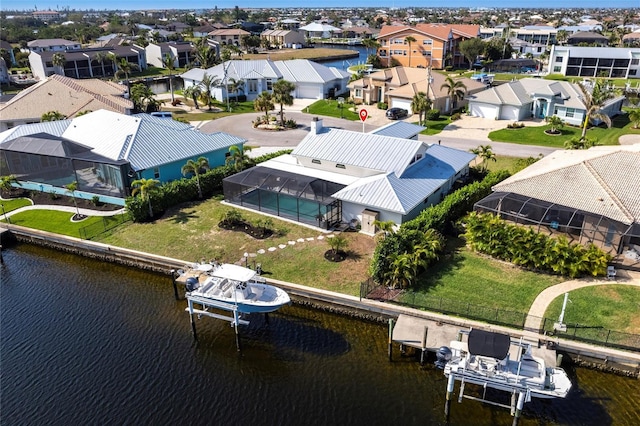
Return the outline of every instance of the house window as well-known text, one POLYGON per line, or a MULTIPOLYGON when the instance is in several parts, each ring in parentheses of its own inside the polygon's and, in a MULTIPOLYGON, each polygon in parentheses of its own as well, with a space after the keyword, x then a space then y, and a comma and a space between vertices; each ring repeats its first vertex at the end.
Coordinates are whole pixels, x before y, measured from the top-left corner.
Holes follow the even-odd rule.
POLYGON ((317 159, 312 159, 312 163, 315 164, 321 164, 321 161, 317 159))
POLYGON ((404 39, 393 39, 393 44, 405 44, 405 43, 404 39))
POLYGON ((563 57, 559 56, 558 56, 555 58, 555 62, 560 63, 564 62, 563 61, 563 57))
POLYGON ((425 51, 423 51, 422 54, 424 56, 431 56, 431 52, 425 51))
POLYGON ((380 50, 379 52, 379 56, 382 57, 387 57, 387 51, 385 50, 380 50))
POLYGON ((639 65, 640 63, 640 59, 636 58, 637 59, 631 59, 631 65, 639 65))
POLYGON ((158 169, 157 167, 153 169, 154 179, 159 179, 160 177, 159 167, 158 169))
POLYGON ((434 42, 430 39, 426 39, 424 40, 423 41, 423 45, 432 45, 433 43, 434 42))
POLYGON ((553 73, 557 73, 561 72, 561 67, 559 66, 554 66, 553 71, 555 72, 553 73))
POLYGON ((567 108, 565 116, 570 118, 574 117, 575 109, 576 108, 567 108))
POLYGON ((249 93, 257 93, 258 89, 257 88, 257 80, 249 80, 248 83, 248 89, 249 93))
POLYGON ((362 98, 362 89, 355 89, 354 97, 361 98, 362 98))
POLYGON ((393 53, 395 55, 404 55, 402 54, 406 51, 402 50, 394 50, 393 53))
POLYGON ((345 165, 343 164, 336 164, 336 168, 345 169, 346 169, 345 165))
POLYGON ((266 84, 267 88, 268 91, 272 91, 273 87, 273 83, 272 80, 266 80, 266 84))

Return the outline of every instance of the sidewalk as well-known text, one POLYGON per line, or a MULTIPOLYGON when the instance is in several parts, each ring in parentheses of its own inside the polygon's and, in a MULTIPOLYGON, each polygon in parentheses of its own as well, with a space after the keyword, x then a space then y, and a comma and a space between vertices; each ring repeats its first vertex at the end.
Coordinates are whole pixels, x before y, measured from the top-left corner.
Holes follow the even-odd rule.
MULTIPOLYGON (((2 219, 25 211, 34 210, 53 210, 76 214, 78 212, 74 206, 46 205, 32 205, 30 206, 26 206, 7 212, 2 215, 2 219)), ((78 210, 81 215, 88 216, 98 216, 102 217, 113 216, 124 213, 126 209, 123 207, 122 209, 107 211, 101 211, 83 208, 79 208, 78 210)))
POLYGON ((625 285, 640 286, 640 273, 631 271, 625 271, 618 270, 618 274, 615 280, 593 279, 589 278, 569 281, 547 288, 540 293, 533 302, 528 314, 525 324, 525 330, 540 330, 546 310, 553 300, 572 290, 590 286, 603 285, 625 285))

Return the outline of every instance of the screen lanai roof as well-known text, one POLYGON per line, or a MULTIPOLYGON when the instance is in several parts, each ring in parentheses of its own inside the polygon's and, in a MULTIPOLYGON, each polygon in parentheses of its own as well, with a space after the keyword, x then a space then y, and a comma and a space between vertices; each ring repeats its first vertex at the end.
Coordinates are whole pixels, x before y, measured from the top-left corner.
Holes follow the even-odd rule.
POLYGON ((640 163, 640 144, 626 146, 605 146, 592 148, 588 150, 558 150, 493 187, 493 191, 513 193, 607 217, 625 224, 640 223, 640 175, 637 168, 640 163))

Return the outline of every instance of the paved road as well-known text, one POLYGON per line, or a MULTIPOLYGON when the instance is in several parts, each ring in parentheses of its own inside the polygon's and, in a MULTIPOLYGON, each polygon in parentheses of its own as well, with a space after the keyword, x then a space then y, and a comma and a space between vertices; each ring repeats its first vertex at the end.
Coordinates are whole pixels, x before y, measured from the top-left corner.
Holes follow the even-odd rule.
MULTIPOLYGON (((306 135, 310 129, 310 125, 313 115, 295 111, 290 111, 286 113, 286 118, 295 120, 300 126, 294 130, 271 132, 253 128, 251 123, 261 114, 252 113, 235 116, 229 116, 206 122, 198 127, 201 132, 210 133, 221 131, 247 139, 248 145, 256 147, 271 147, 294 148, 306 135)), ((447 130, 435 136, 420 135, 420 140, 435 144, 440 140, 442 145, 467 151, 481 144, 490 144, 494 152, 499 155, 522 157, 536 156, 540 154, 547 155, 556 150, 550 148, 488 141, 484 139, 480 139, 453 137, 447 137, 447 130)), ((321 117, 324 126, 362 132, 363 127, 361 122, 329 117, 321 117)), ((372 124, 365 123, 364 128, 365 132, 369 132, 380 126, 372 124)))

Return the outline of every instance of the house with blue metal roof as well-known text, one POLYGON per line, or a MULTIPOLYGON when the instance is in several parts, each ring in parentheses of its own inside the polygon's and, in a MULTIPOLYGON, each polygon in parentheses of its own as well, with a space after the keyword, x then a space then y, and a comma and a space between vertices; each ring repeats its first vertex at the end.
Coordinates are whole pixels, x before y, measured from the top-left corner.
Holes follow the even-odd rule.
POLYGON ((90 199, 97 194, 104 202, 124 205, 124 198, 129 195, 131 181, 142 178, 155 179, 166 182, 182 178, 181 168, 190 159, 207 158, 211 167, 223 166, 231 146, 242 146, 247 140, 221 132, 207 134, 201 133, 188 124, 144 114, 129 116, 106 110, 100 110, 69 120, 21 125, 0 133, 0 175, 15 175, 23 188, 48 192, 66 193, 64 186, 74 181, 78 182, 77 197, 90 199))
POLYGON ((468 152, 417 140, 331 128, 323 128, 321 120, 314 119, 309 133, 290 154, 280 156, 225 179, 223 185, 226 202, 327 229, 344 224, 360 224, 362 232, 372 234, 376 232, 374 220, 391 221, 398 225, 414 218, 424 209, 441 201, 452 189, 456 180, 465 178, 469 172, 469 164, 476 156, 468 152))

